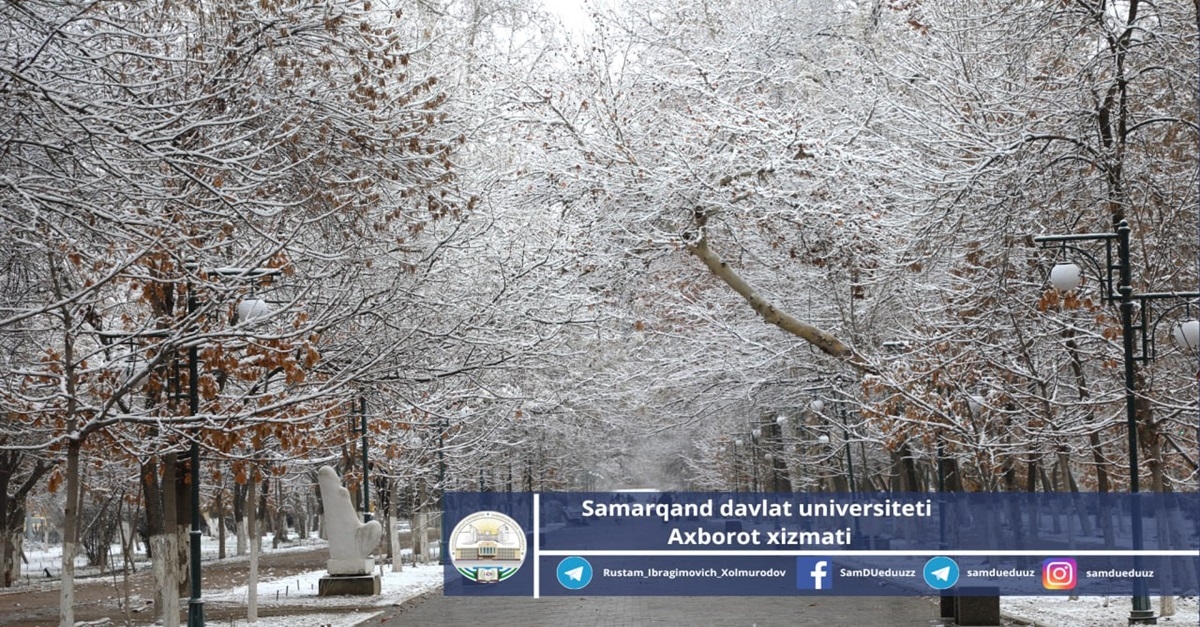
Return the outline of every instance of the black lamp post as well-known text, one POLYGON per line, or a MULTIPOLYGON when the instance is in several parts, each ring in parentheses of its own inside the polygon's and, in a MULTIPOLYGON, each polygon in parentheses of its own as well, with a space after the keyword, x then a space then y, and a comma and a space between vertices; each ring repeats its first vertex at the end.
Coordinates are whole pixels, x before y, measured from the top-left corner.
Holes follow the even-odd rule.
POLYGON ((759 493, 758 468, 758 443, 761 436, 761 428, 756 426, 751 430, 751 452, 752 474, 752 493, 759 493))
MULTIPOLYGON (((1136 361, 1148 361, 1154 358, 1154 329, 1163 317, 1153 318, 1151 307, 1153 302, 1167 299, 1184 300, 1186 305, 1200 297, 1198 292, 1150 293, 1135 295, 1132 287, 1130 253, 1130 228, 1127 221, 1121 220, 1115 233, 1101 233, 1035 237, 1034 241, 1048 248, 1058 247, 1078 254, 1099 272, 1104 300, 1119 304, 1121 316, 1124 362, 1124 375, 1130 482, 1130 494, 1139 492, 1138 449, 1136 391, 1136 361), (1105 259, 1102 265, 1088 252, 1075 246, 1075 242, 1103 242, 1105 249, 1105 259), (1139 305, 1140 314, 1136 327, 1134 320, 1135 300, 1139 305), (1135 338, 1141 340, 1141 355, 1136 353, 1135 338), (1113 243, 1117 246, 1115 264, 1113 260, 1113 243), (1114 272, 1118 279, 1114 285, 1114 272)), ((1158 624, 1151 606, 1146 582, 1143 578, 1133 578, 1132 608, 1128 620, 1128 624, 1158 624)), ((1071 262, 1060 262, 1051 270, 1050 281, 1059 291, 1069 291, 1079 286, 1081 277, 1080 267, 1071 262)), ((1143 549, 1141 509, 1138 497, 1131 498, 1131 527, 1134 551, 1143 549)), ((1135 570, 1140 569, 1140 555, 1134 553, 1135 570)))
POLYGON ((739 437, 733 440, 734 460, 735 492, 742 492, 741 473, 741 465, 740 450, 743 444, 743 440, 739 437))
POLYGON ((844 404, 838 403, 838 412, 842 420, 842 427, 848 478, 848 488, 851 493, 856 492, 856 488, 852 458, 852 448, 849 436, 847 420, 844 404))
POLYGON ((439 473, 438 481, 439 485, 439 495, 442 519, 441 523, 442 531, 440 534, 439 559, 438 564, 444 566, 447 552, 446 499, 444 445, 445 433, 448 428, 448 421, 443 417, 440 424, 438 451, 439 473))
POLYGON ((937 479, 938 501, 939 531, 939 548, 943 549, 947 548, 946 539, 946 505, 945 492, 946 488, 945 475, 945 458, 944 441, 940 430, 937 437, 937 479))
POLYGON ((363 522, 371 522, 372 516, 370 505, 369 478, 368 443, 368 437, 366 407, 366 401, 365 397, 360 397, 359 402, 359 414, 360 418, 363 476, 363 522))
MULTIPOLYGON (((190 567, 190 596, 188 608, 188 627, 203 627, 205 623, 204 608, 201 591, 201 523, 199 478, 200 462, 199 429, 197 429, 190 445, 190 497, 191 521, 189 537, 190 567)), ((198 370, 198 345, 193 341, 188 350, 188 392, 189 414, 193 418, 199 413, 198 370)), ((189 316, 193 315, 197 308, 197 301, 190 281, 187 287, 187 311, 189 316)))
MULTIPOLYGON (((191 523, 189 537, 189 562, 190 595, 188 609, 188 627, 204 627, 205 623, 201 576, 201 527, 202 521, 200 507, 200 430, 197 426, 190 446, 189 457, 191 523)), ((199 370, 198 343, 194 340, 188 348, 188 362, 189 381, 188 387, 189 415, 194 418, 199 412, 199 370)), ((245 279, 253 279, 278 275, 281 271, 275 268, 221 268, 203 270, 204 274, 220 277, 230 276, 245 279)), ((268 305, 262 300, 244 300, 237 308, 238 322, 245 322, 268 314, 268 305)), ((198 303, 190 280, 187 285, 187 311, 189 316, 194 315, 198 308, 198 303)), ((184 266, 196 271, 200 266, 190 260, 184 266)))
MULTIPOLYGON (((778 437, 777 448, 778 455, 773 465, 778 475, 784 475, 787 479, 787 488, 789 492, 795 491, 795 478, 791 475, 788 452, 789 440, 794 454, 795 450, 794 433, 789 436, 788 417, 784 414, 779 414, 775 420, 778 437)), ((776 491, 780 490, 778 485, 776 491)))

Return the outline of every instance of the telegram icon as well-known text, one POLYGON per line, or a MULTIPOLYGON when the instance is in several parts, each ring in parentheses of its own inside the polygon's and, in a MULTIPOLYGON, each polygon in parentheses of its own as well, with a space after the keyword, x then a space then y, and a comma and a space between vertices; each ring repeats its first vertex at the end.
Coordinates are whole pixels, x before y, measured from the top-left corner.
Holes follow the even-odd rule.
POLYGON ((960 573, 958 564, 951 558, 943 556, 930 558, 923 570, 924 581, 931 587, 940 590, 946 590, 957 584, 960 573))
POLYGON ((564 587, 571 590, 578 590, 587 586, 592 579, 593 571, 591 564, 584 557, 573 556, 563 559, 556 568, 558 582, 564 587))

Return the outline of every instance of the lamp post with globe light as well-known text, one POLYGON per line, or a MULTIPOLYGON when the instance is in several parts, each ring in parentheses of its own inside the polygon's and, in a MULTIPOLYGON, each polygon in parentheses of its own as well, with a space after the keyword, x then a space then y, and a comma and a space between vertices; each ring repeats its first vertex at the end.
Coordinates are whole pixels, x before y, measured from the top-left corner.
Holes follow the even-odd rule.
MULTIPOLYGON (((800 418, 794 421, 785 414, 780 414, 774 419, 779 433, 778 454, 767 458, 776 474, 778 485, 778 474, 786 475, 786 490, 790 492, 800 491, 804 489, 799 481, 801 473, 797 466, 806 466, 803 462, 815 454, 815 445, 826 446, 831 442, 829 436, 824 434, 819 435, 814 439, 809 439, 813 430, 806 426, 803 430, 808 435, 801 437, 800 418)), ((819 491, 825 477, 818 477, 814 488, 819 491)), ((823 401, 816 400, 809 407, 824 407, 823 401)), ((811 490, 814 484, 807 484, 811 490)), ((780 491, 777 484, 776 491, 780 491)))
MULTIPOLYGON (((845 409, 845 400, 835 400, 837 414, 840 418, 843 437, 842 445, 845 451, 846 475, 845 488, 852 493, 856 491, 856 487, 852 455, 852 449, 848 425, 847 413, 845 409)), ((810 402, 810 408, 824 419, 822 412, 825 406, 825 401, 819 398, 810 402)), ((823 444, 828 444, 830 438, 826 435, 822 435, 817 440, 823 444)))
POLYGON ((773 466, 777 475, 782 474, 786 477, 787 491, 790 492, 794 490, 793 478, 791 473, 787 449, 789 437, 788 432, 788 417, 781 413, 775 418, 776 426, 776 432, 778 433, 777 454, 773 462, 773 466), (782 469, 782 473, 778 472, 782 469))
POLYGON ((744 442, 741 437, 738 437, 733 440, 734 450, 734 457, 735 492, 741 492, 741 471, 740 452, 744 442))
MULTIPOLYGON (((1155 358, 1155 331, 1167 313, 1180 307, 1187 307, 1189 312, 1200 294, 1196 292, 1167 292, 1134 294, 1130 258, 1130 225, 1122 219, 1114 233, 1100 233, 1044 236, 1035 237, 1034 241, 1045 248, 1059 248, 1064 254, 1074 253, 1099 275, 1102 297, 1109 302, 1119 304, 1121 318, 1124 362, 1124 375, 1130 482, 1130 494, 1139 492, 1136 380, 1136 361, 1146 362, 1155 358), (1103 263, 1077 243, 1100 242, 1105 247, 1103 263), (1154 316, 1152 307, 1154 303, 1167 300, 1183 301, 1154 316), (1140 343, 1140 355, 1135 345, 1140 343)), ((1069 258, 1058 262, 1050 271, 1049 282, 1058 291, 1064 293, 1074 290, 1082 284, 1083 269, 1069 258)), ((1145 579, 1135 577, 1129 624, 1156 624, 1157 620, 1151 607, 1145 579)), ((1200 322, 1190 319, 1176 324, 1173 335, 1179 344, 1193 350, 1200 344, 1200 322)), ((1136 497, 1131 502, 1131 527, 1134 551, 1141 551, 1143 542, 1140 503, 1136 497)), ((1135 570, 1139 568, 1139 556, 1135 554, 1135 570)))
MULTIPOLYGON (((844 486, 839 475, 835 474, 830 482, 834 492, 844 488, 850 492, 855 492, 855 484, 848 427, 843 401, 836 401, 837 412, 841 419, 843 436, 843 445, 845 449, 846 473, 844 486)), ((826 429, 830 429, 830 421, 823 413, 826 404, 824 400, 819 397, 810 402, 809 407, 814 414, 820 417, 826 429)), ((832 439, 826 434, 821 434, 816 438, 819 444, 827 448, 832 439)), ((830 450, 828 454, 830 459, 836 459, 836 455, 830 450)))
POLYGON ((758 472, 758 444, 762 433, 761 428, 756 426, 751 430, 751 453, 752 475, 752 493, 756 493, 759 491, 758 472))
MULTIPOLYGON (((200 434, 198 428, 192 439, 189 452, 190 495, 189 565, 190 595, 188 610, 188 627, 203 627, 205 623, 201 581, 201 531, 202 518, 200 508, 200 434)), ((190 261, 184 265, 189 270, 220 279, 230 278, 243 281, 262 279, 279 275, 281 270, 274 268, 201 268, 195 263, 190 261)), ((189 416, 196 417, 199 412, 199 342, 191 342, 188 348, 188 392, 189 416)), ((269 304, 264 300, 256 298, 241 299, 235 308, 234 325, 248 324, 265 317, 271 313, 269 304)), ((188 317, 194 315, 198 309, 198 301, 191 280, 187 284, 186 304, 188 317)))
POLYGON ((447 554, 447 530, 446 507, 446 465, 444 453, 445 443, 445 434, 449 427, 448 421, 444 416, 440 419, 438 433, 438 484, 441 515, 441 530, 439 543, 438 564, 444 566, 447 554))
POLYGON ((363 483, 362 503, 363 509, 363 522, 370 522, 373 518, 370 505, 370 488, 368 450, 368 429, 366 409, 366 397, 360 397, 357 404, 360 423, 362 455, 363 483))

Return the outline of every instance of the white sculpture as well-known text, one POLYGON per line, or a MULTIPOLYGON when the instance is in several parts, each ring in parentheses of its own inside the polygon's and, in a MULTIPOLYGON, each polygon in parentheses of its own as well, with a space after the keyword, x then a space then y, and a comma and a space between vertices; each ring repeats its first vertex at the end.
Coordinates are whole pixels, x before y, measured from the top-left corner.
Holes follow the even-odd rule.
POLYGON ((369 555, 379 543, 383 531, 379 521, 360 522, 355 512, 348 490, 342 486, 336 471, 327 465, 318 470, 318 479, 323 503, 330 555, 327 568, 330 575, 365 575, 373 573, 374 561, 369 555))

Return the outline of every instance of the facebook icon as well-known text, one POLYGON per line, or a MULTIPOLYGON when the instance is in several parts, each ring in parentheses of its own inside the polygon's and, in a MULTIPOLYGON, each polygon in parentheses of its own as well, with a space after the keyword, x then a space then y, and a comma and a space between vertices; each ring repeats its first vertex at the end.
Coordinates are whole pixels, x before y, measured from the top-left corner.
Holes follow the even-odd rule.
POLYGON ((797 566, 796 575, 796 588, 802 590, 828 590, 832 588, 832 563, 829 558, 819 557, 798 557, 796 562, 797 566))

